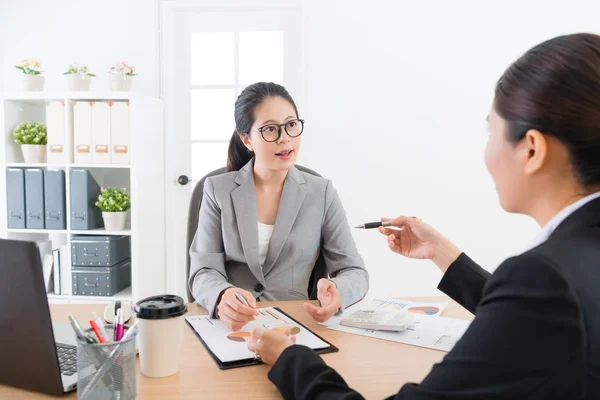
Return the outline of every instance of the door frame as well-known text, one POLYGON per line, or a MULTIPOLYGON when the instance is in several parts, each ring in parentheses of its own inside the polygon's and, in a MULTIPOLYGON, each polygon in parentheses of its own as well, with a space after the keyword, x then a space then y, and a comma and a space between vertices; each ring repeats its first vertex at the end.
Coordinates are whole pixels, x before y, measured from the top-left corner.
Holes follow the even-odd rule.
MULTIPOLYGON (((158 13, 159 31, 159 93, 164 102, 165 162, 165 179, 163 186, 165 197, 165 286, 167 293, 179 295, 187 301, 185 272, 187 256, 181 253, 182 246, 181 239, 187 241, 187 231, 180 232, 182 224, 187 230, 187 217, 189 202, 182 202, 186 190, 191 191, 189 186, 182 186, 177 183, 178 174, 184 173, 176 166, 178 157, 177 149, 182 147, 181 142, 182 138, 176 136, 176 112, 175 108, 176 90, 175 68, 173 64, 176 45, 176 20, 179 13, 194 12, 230 12, 286 10, 297 12, 299 17, 299 40, 301 44, 298 58, 301 64, 298 70, 298 81, 294 88, 294 97, 299 108, 304 109, 305 88, 304 81, 305 56, 304 43, 304 0, 160 0, 158 13), (185 225, 182 216, 182 207, 185 211, 185 225), (172 210, 177 210, 175 215, 172 210)), ((190 171, 184 172, 189 175, 190 171)))

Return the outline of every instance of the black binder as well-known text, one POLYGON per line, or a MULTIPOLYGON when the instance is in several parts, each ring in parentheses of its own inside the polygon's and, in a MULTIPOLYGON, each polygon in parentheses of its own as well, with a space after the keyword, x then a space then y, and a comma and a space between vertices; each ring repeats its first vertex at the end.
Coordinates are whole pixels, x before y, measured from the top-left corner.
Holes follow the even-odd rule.
POLYGON ((76 230, 91 230, 104 227, 101 210, 94 205, 100 193, 101 189, 89 170, 83 169, 71 169, 70 175, 71 181, 70 183, 71 189, 70 197, 71 201, 71 229, 76 230))

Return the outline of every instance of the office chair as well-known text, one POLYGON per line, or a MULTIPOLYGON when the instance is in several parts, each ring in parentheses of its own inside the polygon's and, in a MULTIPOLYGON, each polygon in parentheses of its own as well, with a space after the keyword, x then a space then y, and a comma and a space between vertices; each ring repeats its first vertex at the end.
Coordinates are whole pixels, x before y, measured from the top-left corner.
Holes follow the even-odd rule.
MULTIPOLYGON (((193 190, 190 202, 188 214, 187 239, 186 256, 186 290, 189 303, 196 301, 189 287, 189 281, 190 265, 191 261, 189 251, 198 226, 199 213, 203 195, 204 183, 208 177, 219 175, 226 172, 226 168, 222 167, 211 172, 204 176, 195 186, 193 190)), ((312 271, 307 292, 310 300, 317 300, 317 284, 319 279, 328 277, 326 264, 321 251, 312 271)), ((298 170, 320 177, 321 175, 310 169, 299 165, 295 165, 298 170)))

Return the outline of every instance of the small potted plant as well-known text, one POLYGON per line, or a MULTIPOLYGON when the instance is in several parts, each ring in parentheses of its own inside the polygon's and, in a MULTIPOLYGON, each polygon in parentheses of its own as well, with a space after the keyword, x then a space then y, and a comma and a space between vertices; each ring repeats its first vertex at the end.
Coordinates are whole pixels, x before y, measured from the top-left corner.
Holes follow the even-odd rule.
POLYGON ((109 66, 109 71, 108 71, 111 76, 111 89, 115 91, 130 91, 132 86, 133 77, 136 76, 135 70, 133 66, 129 65, 126 61, 122 61, 114 65, 109 66))
POLYGON ((127 212, 131 206, 129 195, 125 189, 120 189, 109 187, 103 188, 95 204, 99 208, 101 209, 106 231, 119 231, 124 230, 127 217, 127 212))
POLYGON ((22 59, 15 67, 23 72, 23 90, 28 91, 42 91, 45 83, 45 79, 40 68, 40 62, 36 59, 22 59))
POLYGON ((76 63, 74 63, 69 66, 67 70, 63 75, 67 76, 69 91, 88 91, 91 83, 91 78, 96 76, 95 74, 88 72, 88 66, 76 63))
POLYGON ((45 162, 47 139, 47 132, 45 124, 34 122, 23 122, 17 127, 13 133, 13 136, 15 143, 20 144, 25 163, 41 163, 45 162))

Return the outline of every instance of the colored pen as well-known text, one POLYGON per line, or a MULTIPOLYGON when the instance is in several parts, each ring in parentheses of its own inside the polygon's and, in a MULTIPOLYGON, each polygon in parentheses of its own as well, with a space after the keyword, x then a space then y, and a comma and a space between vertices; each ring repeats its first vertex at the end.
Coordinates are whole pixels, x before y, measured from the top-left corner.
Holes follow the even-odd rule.
POLYGON ((85 335, 85 339, 88 343, 92 344, 96 344, 99 343, 97 339, 91 334, 90 333, 86 333, 85 335))
POLYGON ((116 332, 116 341, 121 341, 124 335, 124 318, 123 313, 121 309, 118 310, 117 318, 118 322, 117 321, 116 332))
MULTIPOLYGON (((235 295, 238 300, 243 304, 248 307, 250 307, 248 303, 244 297, 238 292, 235 292, 235 295)), ((260 321, 261 325, 263 325, 263 327, 268 328, 268 325, 266 324, 265 323, 261 316, 260 311, 257 316, 260 321)))
POLYGON ((119 309, 118 308, 114 317, 113 324, 113 341, 117 341, 117 330, 118 316, 121 310, 119 309))
POLYGON ((385 221, 381 222, 371 222, 355 226, 355 228, 360 229, 372 229, 380 227, 387 227, 392 225, 390 221, 385 221))
POLYGON ((103 322, 99 317, 96 312, 92 312, 94 322, 95 322, 97 326, 100 333, 105 340, 105 341, 109 341, 110 339, 107 331, 106 330, 103 322))
POLYGON ((93 320, 89 320, 90 325, 92 328, 97 337, 99 342, 101 343, 105 343, 105 341, 101 334, 99 329, 97 325, 93 320))
POLYGON ((85 332, 75 317, 70 313, 67 315, 74 330, 78 338, 85 340, 85 332))

